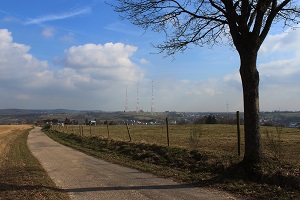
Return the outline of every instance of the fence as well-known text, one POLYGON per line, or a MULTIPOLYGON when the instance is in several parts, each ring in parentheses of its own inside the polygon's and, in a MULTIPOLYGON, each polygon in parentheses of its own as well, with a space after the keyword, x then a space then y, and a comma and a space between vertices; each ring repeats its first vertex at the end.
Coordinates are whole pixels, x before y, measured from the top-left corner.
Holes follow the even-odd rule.
MULTIPOLYGON (((91 136, 103 138, 107 138, 115 140, 130 141, 138 143, 146 143, 187 148, 201 149, 208 152, 212 151, 216 151, 222 154, 227 152, 232 154, 236 154, 237 139, 236 138, 236 125, 208 125, 204 124, 188 125, 125 125, 104 125, 91 126, 85 125, 66 125, 62 126, 58 125, 53 125, 51 129, 54 130, 70 134, 75 134, 85 136, 91 136)), ((240 146, 244 146, 242 142, 240 146)))
MULTIPOLYGON (((239 131, 241 132, 239 141, 237 140, 237 129, 236 125, 208 124, 184 125, 125 125, 105 125, 100 125, 95 126, 75 125, 67 125, 63 126, 57 125, 53 125, 50 129, 69 134, 75 134, 90 137, 94 137, 107 138, 115 140, 129 141, 137 143, 144 143, 173 146, 191 149, 197 149, 220 156, 225 155, 243 155, 244 151, 244 127, 241 125, 239 131), (237 153, 237 147, 238 141, 240 145, 237 153)), ((280 133, 280 138, 274 137, 279 134, 275 127, 261 127, 261 131, 263 148, 264 153, 271 154, 276 154, 276 149, 270 148, 276 139, 281 141, 276 141, 280 146, 282 159, 295 163, 300 166, 299 152, 300 136, 300 129, 295 129, 283 128, 280 133), (270 136, 274 135, 271 139, 270 136)))

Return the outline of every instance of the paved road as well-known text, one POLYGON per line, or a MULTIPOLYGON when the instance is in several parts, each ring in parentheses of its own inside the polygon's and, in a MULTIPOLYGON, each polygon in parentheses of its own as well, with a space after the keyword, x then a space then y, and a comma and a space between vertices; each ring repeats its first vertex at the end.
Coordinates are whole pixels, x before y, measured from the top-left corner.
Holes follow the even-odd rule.
POLYGON ((28 145, 33 154, 40 162, 58 187, 69 193, 71 199, 78 200, 84 199, 87 200, 97 199, 124 200, 139 200, 154 199, 173 200, 178 199, 182 200, 207 199, 237 199, 229 194, 215 190, 195 187, 179 184, 167 179, 159 178, 152 175, 128 168, 106 162, 87 155, 80 152, 64 146, 55 142, 42 133, 39 127, 37 127, 30 132, 28 139, 28 145))

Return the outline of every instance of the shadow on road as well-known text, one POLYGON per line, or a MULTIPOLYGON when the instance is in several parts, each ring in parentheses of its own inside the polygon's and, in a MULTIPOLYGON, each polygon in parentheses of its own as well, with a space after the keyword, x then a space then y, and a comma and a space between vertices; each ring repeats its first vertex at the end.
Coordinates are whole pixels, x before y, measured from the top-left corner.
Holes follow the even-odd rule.
POLYGON ((189 184, 175 185, 163 185, 143 186, 130 186, 122 187, 124 186, 108 187, 99 187, 79 188, 59 189, 59 188, 43 186, 41 185, 21 185, 11 184, 1 183, 0 190, 1 191, 12 191, 27 190, 46 189, 54 191, 65 192, 83 192, 104 191, 110 191, 131 190, 162 190, 175 189, 179 189, 196 188, 196 187, 189 184))

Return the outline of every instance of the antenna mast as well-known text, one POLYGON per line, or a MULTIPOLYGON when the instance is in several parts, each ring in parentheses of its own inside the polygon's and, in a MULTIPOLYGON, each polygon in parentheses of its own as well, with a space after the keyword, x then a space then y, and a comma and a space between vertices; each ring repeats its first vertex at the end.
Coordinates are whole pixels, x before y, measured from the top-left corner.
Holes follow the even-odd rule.
POLYGON ((152 94, 151 107, 151 114, 153 115, 155 111, 154 100, 154 83, 152 79, 152 94))
POLYGON ((229 105, 227 100, 227 114, 229 114, 229 105))
POLYGON ((136 112, 138 113, 140 111, 139 102, 139 86, 137 82, 137 99, 136 112))
POLYGON ((128 110, 128 95, 127 90, 127 86, 126 84, 126 89, 125 102, 125 112, 129 111, 128 110))

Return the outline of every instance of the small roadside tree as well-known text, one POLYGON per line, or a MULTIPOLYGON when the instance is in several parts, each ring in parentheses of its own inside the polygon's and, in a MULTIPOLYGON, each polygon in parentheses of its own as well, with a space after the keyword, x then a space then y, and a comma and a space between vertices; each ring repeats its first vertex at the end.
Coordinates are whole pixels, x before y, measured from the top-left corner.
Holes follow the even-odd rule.
POLYGON ((166 37, 165 41, 161 44, 156 45, 160 53, 166 53, 167 56, 184 51, 191 43, 199 46, 208 45, 213 45, 222 42, 222 38, 227 37, 235 47, 240 57, 240 74, 242 82, 244 107, 245 147, 244 162, 248 164, 255 164, 261 162, 261 148, 259 118, 259 74, 257 68, 257 60, 258 52, 262 44, 270 30, 272 24, 282 21, 284 26, 293 26, 299 23, 300 9, 298 0, 118 0, 117 4, 113 6, 115 11, 120 13, 121 18, 129 20, 133 24, 146 30, 150 29, 157 32, 164 32, 166 37))
POLYGON ((208 124, 217 124, 217 120, 215 116, 214 115, 210 115, 207 117, 205 117, 205 123, 208 124))

